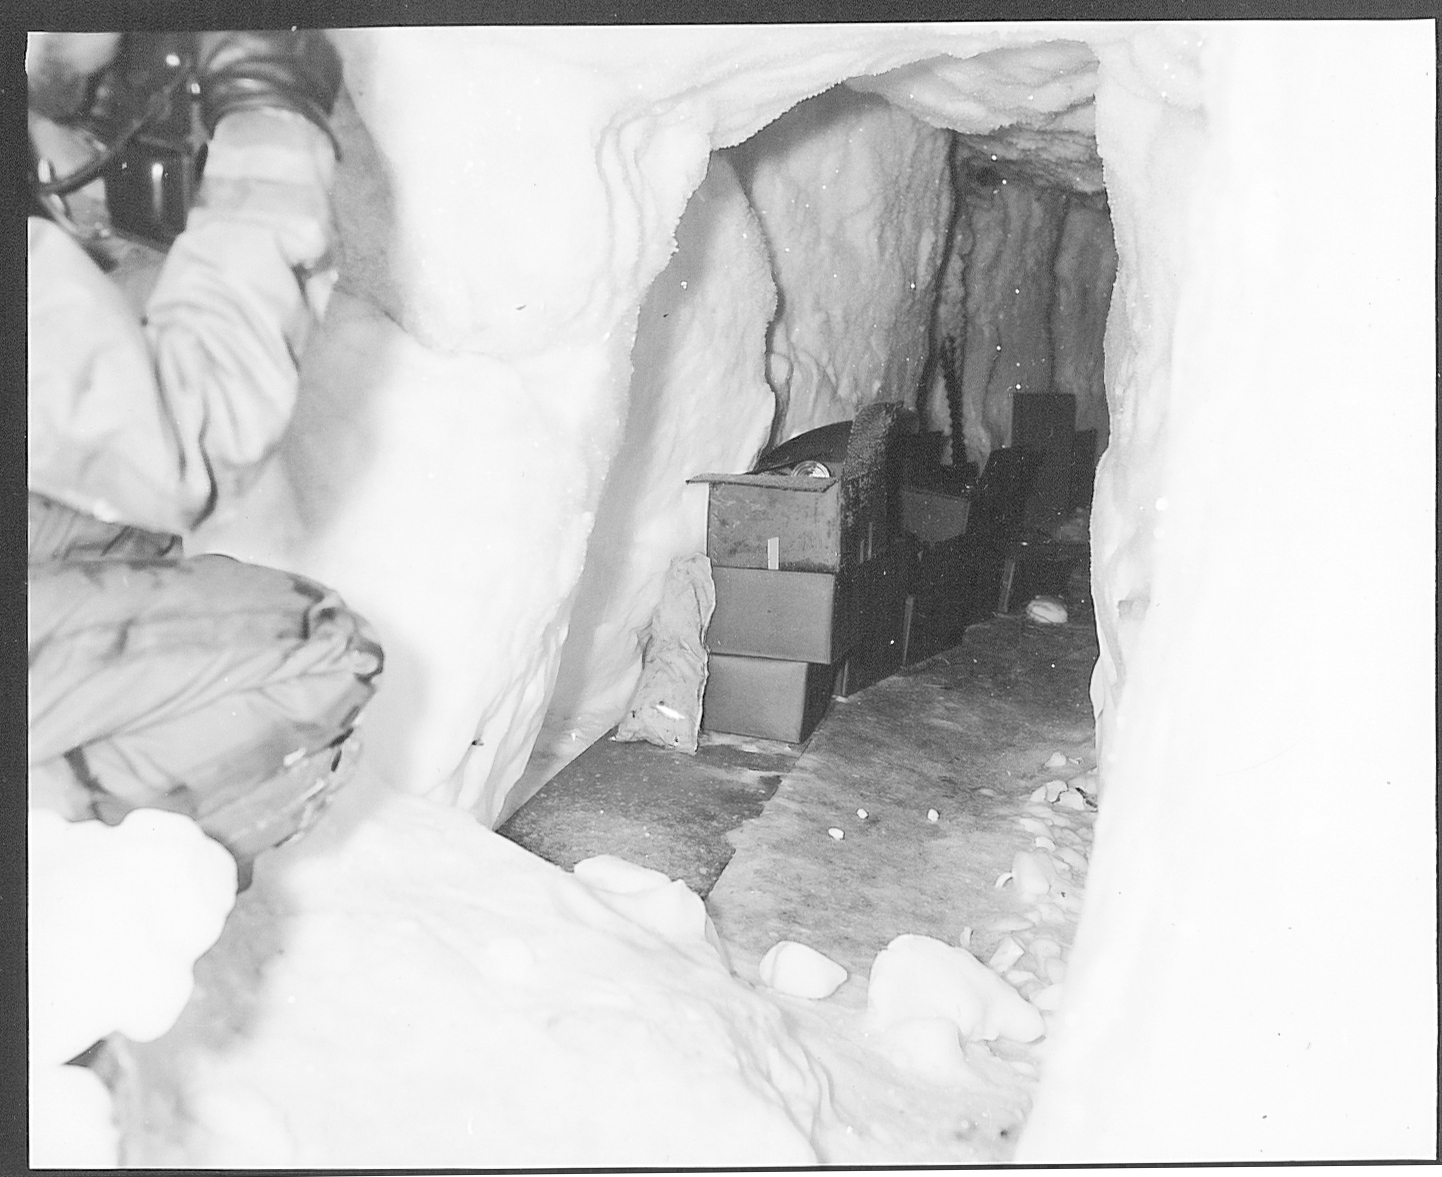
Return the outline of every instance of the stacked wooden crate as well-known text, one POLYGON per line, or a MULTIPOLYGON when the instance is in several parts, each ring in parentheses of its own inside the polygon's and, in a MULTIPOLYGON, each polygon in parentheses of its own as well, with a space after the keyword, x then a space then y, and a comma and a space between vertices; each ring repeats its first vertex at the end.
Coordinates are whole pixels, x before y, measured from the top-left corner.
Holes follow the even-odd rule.
POLYGON ((906 558, 897 523, 899 501, 893 443, 898 429, 900 405, 885 403, 864 407, 854 419, 842 468, 823 478, 782 474, 706 474, 691 480, 709 484, 707 547, 716 588, 716 607, 706 634, 709 667, 701 725, 710 730, 795 742, 806 739, 826 710, 833 692, 847 694, 900 668, 904 651, 906 558))

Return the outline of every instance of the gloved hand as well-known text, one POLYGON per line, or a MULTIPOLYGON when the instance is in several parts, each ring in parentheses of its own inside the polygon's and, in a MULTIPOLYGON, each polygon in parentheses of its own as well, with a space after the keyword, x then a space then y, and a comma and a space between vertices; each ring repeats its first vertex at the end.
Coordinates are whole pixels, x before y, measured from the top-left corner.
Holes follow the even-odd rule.
POLYGON ((270 230, 287 264, 304 283, 312 272, 329 267, 334 228, 330 196, 337 159, 327 136, 304 118, 286 108, 241 108, 223 118, 209 144, 201 187, 187 222, 186 237, 192 238, 218 222, 270 230))
POLYGON ((241 110, 284 109, 301 114, 331 137, 329 118, 342 81, 342 66, 336 51, 322 33, 316 30, 292 31, 232 31, 199 33, 196 48, 203 118, 212 135, 225 115, 241 110))
POLYGON ((340 61, 321 33, 213 33, 200 35, 199 61, 203 116, 213 129, 198 197, 147 304, 147 329, 162 401, 179 443, 182 492, 192 522, 246 488, 278 441, 291 415, 298 380, 296 361, 316 320, 322 315, 336 275, 330 193, 337 160, 326 117, 340 86, 340 61))

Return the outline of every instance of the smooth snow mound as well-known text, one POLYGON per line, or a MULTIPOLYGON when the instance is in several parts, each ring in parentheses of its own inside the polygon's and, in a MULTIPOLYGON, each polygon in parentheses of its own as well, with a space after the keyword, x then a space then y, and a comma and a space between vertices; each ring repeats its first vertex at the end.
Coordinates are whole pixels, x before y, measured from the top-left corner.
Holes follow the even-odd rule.
POLYGON ((1039 596, 1032 599, 1025 608, 1025 615, 1029 620, 1042 624, 1065 624, 1068 619, 1068 613, 1063 603, 1055 597, 1039 596))
POLYGON ((909 1022, 942 1019, 953 1023, 963 1039, 993 1040, 1000 1037, 1027 1043, 1041 1037, 1045 1029, 1041 1013, 1001 978, 968 951, 928 936, 908 934, 897 937, 876 957, 871 969, 868 996, 868 1012, 881 1030, 889 1030, 909 1022))
POLYGON ((194 961, 217 939, 236 892, 234 859, 187 817, 145 808, 132 812, 114 827, 95 821, 71 822, 45 809, 28 814, 28 909, 30 1161, 33 1166, 67 1168, 114 1167, 119 1139, 112 1122, 110 1097, 94 1072, 62 1064, 115 1030, 137 1040, 153 1039, 171 1026, 192 994, 194 961))
POLYGON ((304 840, 261 859, 254 884, 237 905, 238 926, 269 927, 274 947, 257 963, 254 937, 227 936, 196 972, 209 1001, 194 1002, 168 1039, 171 1058, 142 1057, 152 1076, 128 1163, 210 1167, 662 1167, 815 1165, 817 1120, 829 1111, 824 1076, 790 1033, 777 1006, 730 974, 709 938, 704 907, 682 884, 615 858, 591 859, 569 874, 489 831, 464 812, 419 797, 395 795, 372 812, 324 821, 304 840), (240 1022, 244 1026, 220 1042, 215 1027, 240 1022))
POLYGON ((845 968, 822 953, 804 944, 789 940, 782 940, 769 949, 760 961, 759 972, 762 980, 768 987, 789 995, 812 999, 821 999, 829 996, 846 981, 848 974, 845 968))

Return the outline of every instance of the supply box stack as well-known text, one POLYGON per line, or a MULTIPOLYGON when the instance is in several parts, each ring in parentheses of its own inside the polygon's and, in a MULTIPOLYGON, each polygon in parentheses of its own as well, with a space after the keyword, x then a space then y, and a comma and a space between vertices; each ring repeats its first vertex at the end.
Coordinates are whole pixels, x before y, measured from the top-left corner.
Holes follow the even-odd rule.
POLYGON ((864 407, 853 421, 842 468, 823 478, 782 474, 703 474, 689 481, 709 484, 707 547, 716 589, 716 607, 706 633, 709 667, 701 721, 705 729, 796 743, 807 738, 826 711, 833 692, 845 696, 899 669, 904 657, 907 560, 896 519, 900 507, 893 453, 901 406, 888 402, 864 407))

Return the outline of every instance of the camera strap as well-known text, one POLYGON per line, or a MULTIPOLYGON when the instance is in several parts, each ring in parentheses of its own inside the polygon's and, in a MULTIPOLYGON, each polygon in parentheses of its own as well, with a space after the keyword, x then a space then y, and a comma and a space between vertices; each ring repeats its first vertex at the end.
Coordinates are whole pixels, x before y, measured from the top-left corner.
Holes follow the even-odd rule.
POLYGON ((142 113, 124 127, 114 141, 89 162, 65 176, 44 180, 37 175, 34 180, 36 193, 40 198, 62 197, 77 191, 101 176, 124 152, 136 135, 149 126, 158 122, 168 114, 173 97, 193 79, 189 71, 182 71, 153 94, 142 113))

